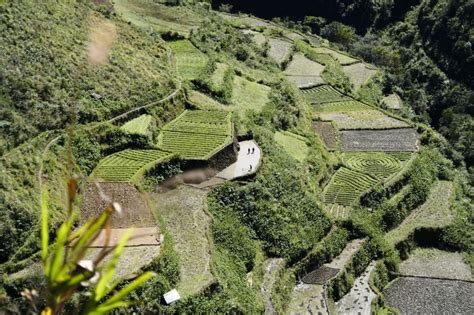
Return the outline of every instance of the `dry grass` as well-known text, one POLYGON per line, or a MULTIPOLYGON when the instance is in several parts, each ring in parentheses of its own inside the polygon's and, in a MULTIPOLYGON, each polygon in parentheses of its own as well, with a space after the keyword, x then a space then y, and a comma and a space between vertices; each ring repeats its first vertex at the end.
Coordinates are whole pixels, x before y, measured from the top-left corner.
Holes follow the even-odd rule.
POLYGON ((360 62, 354 64, 342 66, 342 70, 350 80, 354 87, 354 91, 358 89, 363 85, 373 76, 378 72, 374 69, 366 65, 365 63, 360 62))
POLYGON ((292 43, 288 41, 280 39, 274 38, 270 38, 269 40, 270 48, 268 53, 270 57, 274 59, 279 64, 280 64, 287 58, 290 53, 292 45, 292 43))
POLYGON ((211 245, 209 240, 210 234, 210 225, 211 219, 206 211, 207 202, 206 198, 207 192, 202 190, 186 186, 179 186, 179 187, 164 193, 156 193, 152 195, 152 199, 159 214, 163 217, 167 229, 171 235, 174 241, 175 249, 179 257, 180 265, 180 280, 177 286, 177 289, 182 297, 190 296, 197 293, 214 281, 214 278, 211 272, 211 245))
POLYGON ((288 78, 291 81, 301 88, 308 87, 324 83, 323 78, 322 80, 321 75, 324 69, 324 66, 311 60, 307 58, 301 53, 296 53, 284 73, 288 78))

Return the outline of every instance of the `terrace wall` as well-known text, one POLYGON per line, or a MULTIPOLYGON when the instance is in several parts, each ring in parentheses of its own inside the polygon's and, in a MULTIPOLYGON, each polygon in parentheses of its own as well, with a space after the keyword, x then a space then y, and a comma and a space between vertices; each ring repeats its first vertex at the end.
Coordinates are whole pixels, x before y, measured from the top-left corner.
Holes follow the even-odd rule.
POLYGON ((149 227, 156 226, 156 221, 146 202, 144 197, 132 183, 121 183, 107 182, 95 183, 89 182, 85 184, 83 195, 83 201, 81 209, 81 220, 84 224, 88 219, 97 217, 109 206, 111 202, 116 202, 120 204, 122 208, 122 215, 120 216, 116 213, 112 214, 110 223, 112 228, 149 227))

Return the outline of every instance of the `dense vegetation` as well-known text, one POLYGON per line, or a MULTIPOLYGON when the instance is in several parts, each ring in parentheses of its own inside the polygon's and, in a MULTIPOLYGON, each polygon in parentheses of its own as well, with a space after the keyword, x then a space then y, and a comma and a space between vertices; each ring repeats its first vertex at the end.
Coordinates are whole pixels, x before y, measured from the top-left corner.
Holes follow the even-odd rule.
MULTIPOLYGON (((29 271, 39 258, 38 213, 38 191, 45 183, 50 189, 50 232, 51 236, 66 216, 62 202, 66 193, 66 168, 72 164, 80 187, 91 177, 114 181, 132 181, 138 189, 151 196, 150 204, 163 235, 159 256, 141 270, 159 274, 129 297, 134 307, 117 313, 263 313, 269 306, 262 293, 266 275, 265 262, 275 257, 284 260, 267 292, 277 312, 286 314, 297 279, 333 260, 351 240, 361 239, 362 244, 325 288, 330 303, 346 294, 370 261, 378 259, 371 282, 380 291, 391 279, 399 262, 417 245, 416 232, 434 236, 440 247, 461 251, 471 263, 474 238, 473 193, 466 166, 472 166, 472 79, 472 60, 467 29, 473 1, 364 1, 333 0, 291 3, 292 11, 285 6, 265 5, 266 16, 287 15, 302 22, 276 18, 273 24, 254 18, 225 16, 209 10, 207 1, 171 1, 119 0, 115 7, 109 1, 62 3, 25 1, 0 3, 0 47, 7 57, 0 60, 0 222, 0 240, 4 245, 0 250, 0 306, 6 305, 15 313, 26 313, 30 308, 20 294, 25 287, 43 287, 41 277, 29 271), (200 191, 199 215, 189 210, 190 228, 204 230, 197 241, 208 244, 197 262, 205 261, 210 280, 172 305, 165 304, 161 295, 183 283, 183 253, 192 262, 194 251, 176 245, 184 240, 177 233, 197 235, 171 225, 168 213, 185 213, 171 204, 166 213, 154 198, 181 180, 188 159, 204 160, 231 143, 234 138, 255 140, 263 155, 257 173, 202 190, 188 186, 179 200, 193 199, 192 191, 200 191), (432 226, 413 220, 414 231, 396 244, 386 238, 417 210, 431 207, 440 182, 452 188, 452 196, 442 205, 452 218, 447 224, 432 226), (391 136, 383 143, 414 142, 406 152, 370 152, 344 152, 344 134, 357 131, 368 132, 360 137, 369 144, 376 142, 373 131, 391 136), (86 51, 90 40, 87 35, 96 25, 115 30, 109 61, 101 66, 88 64, 86 51), (324 84, 299 90, 283 72, 296 55, 320 67, 318 77, 324 84), (366 66, 359 58, 378 65, 378 73, 356 88, 346 70, 353 65, 366 66), (290 47, 281 65, 270 57, 272 48, 268 38, 284 40, 290 47), (407 106, 398 113, 383 108, 382 97, 393 92, 399 94, 407 106), (266 42, 260 46, 242 27, 262 35, 266 42), (70 118, 78 124, 71 130, 65 129, 70 118), (330 129, 317 135, 317 123, 330 129), (330 40, 305 36, 310 31, 330 40), (447 140, 424 123, 431 122, 447 140), (332 144, 330 153, 323 144, 322 139, 332 144), (177 178, 158 186, 178 173, 177 178), (385 125, 396 120, 399 126, 385 125), (380 119, 382 125, 370 125, 380 119)), ((71 313, 82 311, 84 298, 80 293, 65 308, 71 313)), ((233 1, 235 10, 250 8, 258 13, 260 4, 233 1)), ((379 291, 378 307, 385 307, 379 291)))

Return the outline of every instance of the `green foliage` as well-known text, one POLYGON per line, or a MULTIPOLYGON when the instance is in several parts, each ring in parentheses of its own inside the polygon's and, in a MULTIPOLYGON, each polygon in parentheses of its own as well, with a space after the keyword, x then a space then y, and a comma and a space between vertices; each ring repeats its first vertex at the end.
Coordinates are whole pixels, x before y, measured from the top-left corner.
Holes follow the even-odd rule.
POLYGON ((338 43, 344 44, 348 44, 355 39, 355 32, 354 28, 350 27, 339 22, 334 21, 324 26, 321 30, 321 35, 331 41, 338 43))
POLYGON ((109 217, 115 211, 119 211, 120 205, 111 205, 97 218, 92 219, 73 231, 73 225, 77 214, 72 209, 76 193, 76 182, 71 179, 68 183, 68 216, 58 229, 55 238, 55 244, 50 247, 49 242, 48 209, 47 190, 45 189, 42 196, 41 215, 41 256, 48 290, 48 302, 41 314, 59 314, 63 309, 65 304, 80 287, 91 287, 89 298, 84 311, 88 314, 104 314, 114 309, 130 306, 124 299, 127 295, 151 278, 154 274, 149 272, 141 275, 131 282, 117 291, 119 282, 116 280, 112 283, 116 265, 131 233, 130 229, 118 243, 110 249, 107 246, 110 240, 110 232, 109 217), (91 244, 105 228, 106 237, 104 246, 98 255, 91 261, 82 260, 91 244), (104 264, 104 259, 112 252, 111 260, 104 264))
POLYGON ((257 238, 262 241, 263 247, 269 254, 286 258, 293 261, 299 257, 323 236, 330 224, 328 220, 322 213, 313 196, 305 192, 308 188, 301 179, 305 177, 303 169, 297 165, 295 161, 290 158, 273 144, 273 134, 266 131, 262 128, 254 127, 255 137, 264 152, 264 160, 262 167, 254 181, 244 186, 230 183, 217 187, 211 194, 222 211, 233 211, 239 217, 242 222, 253 230, 257 238))
POLYGON ((208 60, 207 56, 196 48, 190 41, 186 40, 179 40, 168 43, 175 54, 176 62, 176 66, 179 74, 186 80, 192 80, 197 79, 203 70, 206 66, 208 60))
POLYGON ((304 112, 300 105, 301 101, 299 99, 298 93, 296 89, 285 81, 281 81, 271 90, 270 97, 270 103, 269 108, 271 109, 272 121, 273 125, 280 130, 287 130, 297 125, 301 118, 303 118, 304 112))
POLYGON ((351 89, 351 84, 350 80, 347 76, 342 70, 342 68, 340 64, 336 62, 332 62, 327 64, 322 74, 324 81, 340 89, 346 93, 350 93, 351 89))
POLYGON ((140 31, 115 18, 111 20, 116 26, 118 35, 112 47, 108 64, 102 67, 92 66, 86 62, 89 27, 108 21, 95 12, 92 4, 80 2, 73 5, 66 3, 59 4, 54 1, 42 1, 39 5, 29 1, 17 2, 8 1, 0 10, 0 48, 4 57, 0 62, 0 73, 1 81, 0 98, 2 102, 0 113, 0 121, 7 122, 1 127, 0 146, 3 153, 45 130, 64 128, 69 118, 71 99, 76 100, 77 120, 82 123, 106 119, 132 108, 161 99, 163 95, 167 95, 174 85, 168 73, 167 59, 161 39, 155 34, 148 34, 140 31))

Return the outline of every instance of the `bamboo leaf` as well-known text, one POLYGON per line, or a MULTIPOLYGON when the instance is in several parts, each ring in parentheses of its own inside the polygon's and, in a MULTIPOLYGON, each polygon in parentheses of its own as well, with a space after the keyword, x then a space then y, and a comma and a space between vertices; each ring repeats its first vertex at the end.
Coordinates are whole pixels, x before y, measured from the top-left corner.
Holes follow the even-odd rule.
POLYGON ((110 261, 105 268, 101 277, 96 287, 95 294, 95 301, 98 301, 104 297, 107 293, 107 285, 113 276, 115 272, 115 268, 121 254, 131 234, 131 229, 128 229, 124 234, 114 250, 114 253, 110 261))
POLYGON ((98 305, 96 309, 92 309, 87 312, 88 315, 98 315, 105 314, 109 312, 114 309, 122 307, 126 307, 130 305, 131 303, 123 301, 118 301, 120 302, 116 302, 109 305, 103 305, 105 304, 98 305))
POLYGON ((141 275, 136 279, 126 286, 113 296, 102 304, 103 305, 107 305, 112 304, 116 302, 122 301, 127 295, 143 284, 150 279, 155 276, 155 273, 151 272, 145 272, 145 273, 141 275))

